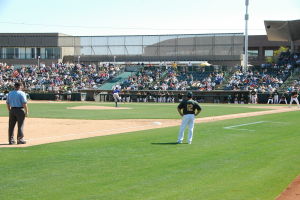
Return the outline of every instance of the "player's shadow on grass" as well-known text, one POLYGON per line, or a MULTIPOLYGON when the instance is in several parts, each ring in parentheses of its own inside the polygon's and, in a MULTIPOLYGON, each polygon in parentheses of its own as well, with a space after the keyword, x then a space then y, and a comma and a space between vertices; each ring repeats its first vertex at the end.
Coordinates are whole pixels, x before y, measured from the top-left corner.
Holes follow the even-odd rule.
POLYGON ((150 143, 153 145, 176 145, 179 143, 175 142, 167 142, 163 143, 150 143))

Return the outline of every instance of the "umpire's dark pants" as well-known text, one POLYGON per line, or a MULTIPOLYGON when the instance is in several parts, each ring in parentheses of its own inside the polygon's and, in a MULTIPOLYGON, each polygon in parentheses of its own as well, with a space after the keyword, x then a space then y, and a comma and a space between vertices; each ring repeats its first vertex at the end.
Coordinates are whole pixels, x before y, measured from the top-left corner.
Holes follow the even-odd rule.
POLYGON ((14 136, 14 130, 16 122, 18 122, 18 131, 17 138, 18 140, 23 138, 24 136, 23 131, 25 116, 25 112, 23 108, 18 108, 12 107, 9 113, 9 141, 13 140, 14 136))

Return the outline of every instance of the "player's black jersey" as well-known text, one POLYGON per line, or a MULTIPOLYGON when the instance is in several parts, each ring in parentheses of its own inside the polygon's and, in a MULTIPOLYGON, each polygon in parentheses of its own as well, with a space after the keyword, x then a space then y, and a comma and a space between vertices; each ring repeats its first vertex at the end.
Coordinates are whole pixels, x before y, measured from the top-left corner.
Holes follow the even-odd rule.
POLYGON ((201 110, 201 108, 197 102, 193 100, 185 100, 181 102, 178 106, 179 109, 183 109, 183 113, 184 115, 189 114, 195 114, 195 110, 198 109, 196 110, 201 110))

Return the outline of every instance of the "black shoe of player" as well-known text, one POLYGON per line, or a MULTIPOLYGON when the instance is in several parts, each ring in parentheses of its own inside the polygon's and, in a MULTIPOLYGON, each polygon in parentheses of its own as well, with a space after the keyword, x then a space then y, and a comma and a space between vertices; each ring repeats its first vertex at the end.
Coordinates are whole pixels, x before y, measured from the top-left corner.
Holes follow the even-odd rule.
POLYGON ((10 140, 9 143, 9 145, 11 145, 15 144, 15 141, 14 140, 10 140))
POLYGON ((26 144, 26 141, 22 139, 19 139, 17 142, 17 144, 26 144))

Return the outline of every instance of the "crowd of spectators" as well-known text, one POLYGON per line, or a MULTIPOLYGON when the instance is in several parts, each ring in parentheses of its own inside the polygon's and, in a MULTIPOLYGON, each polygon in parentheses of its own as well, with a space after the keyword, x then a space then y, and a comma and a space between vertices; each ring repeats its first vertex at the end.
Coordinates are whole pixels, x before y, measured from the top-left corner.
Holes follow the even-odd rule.
MULTIPOLYGON (((279 57, 279 63, 283 64, 287 66, 287 68, 293 70, 295 67, 295 72, 299 73, 300 71, 300 53, 291 53, 288 51, 286 52, 282 52, 279 57)), ((292 91, 299 90, 300 88, 300 79, 296 78, 288 85, 287 84, 287 88, 286 92, 289 93, 294 92, 292 91)))
POLYGON ((161 68, 153 67, 149 67, 145 68, 142 68, 142 70, 135 73, 130 76, 122 83, 121 84, 122 89, 129 90, 137 90, 150 89, 157 81, 158 83, 161 78, 161 76, 163 72, 161 68))
POLYGON ((96 67, 96 65, 70 64, 58 63, 50 65, 24 65, 20 66, 8 65, 4 63, 0 63, 0 86, 2 91, 8 90, 12 87, 14 82, 17 81, 24 83, 25 90, 32 91, 66 91, 68 90, 74 92, 80 89, 91 88, 96 88, 104 82, 109 79, 115 76, 120 70, 120 66, 115 66, 111 64, 103 64, 102 66, 96 67))
MULTIPOLYGON (((271 93, 276 90, 280 88, 281 86, 293 72, 297 71, 297 69, 299 73, 300 59, 300 53, 291 53, 288 51, 284 52, 281 52, 277 60, 276 64, 269 63, 263 64, 260 66, 253 67, 245 72, 240 69, 235 71, 229 79, 225 89, 230 90, 251 90, 255 89, 258 93, 271 93)), ((288 92, 292 91, 299 87, 299 80, 295 80, 288 88, 288 92)))
POLYGON ((293 80, 291 84, 287 87, 287 92, 291 93, 292 91, 300 89, 300 80, 298 79, 294 80, 293 80))
MULTIPOLYGON (((199 73, 196 72, 187 74, 187 77, 189 88, 190 89, 194 90, 207 91, 215 90, 217 85, 219 85, 223 82, 224 78, 224 73, 222 72, 205 72, 199 73)), ((181 74, 180 77, 184 77, 186 76, 185 74, 181 74)), ((185 78, 181 78, 179 79, 183 79, 185 78)))
POLYGON ((122 89, 129 90, 196 90, 207 91, 214 90, 216 86, 221 84, 224 79, 223 73, 213 72, 179 72, 176 68, 172 67, 163 68, 159 67, 147 67, 138 72, 131 76, 121 84, 122 89))
MULTIPOLYGON (((55 63, 51 65, 24 65, 18 66, 8 65, 4 63, 0 63, 0 89, 3 91, 11 89, 15 81, 23 82, 26 91, 48 91, 52 92, 63 91, 68 91, 75 92, 81 89, 96 89, 105 82, 115 77, 126 68, 121 65, 115 65, 108 63, 104 63, 99 66, 93 65, 74 64, 64 63, 55 63)), ((179 90, 183 91, 187 90, 210 91, 215 89, 224 82, 224 73, 219 71, 208 71, 202 70, 190 72, 185 68, 179 68, 176 64, 169 65, 147 66, 143 64, 138 72, 132 72, 131 76, 126 80, 120 84, 122 90, 159 90, 163 91, 170 90, 179 90)), ((273 65, 269 64, 265 64, 257 68, 253 67, 245 72, 238 68, 227 81, 226 90, 251 90, 256 89, 258 93, 272 92, 278 89, 288 77, 294 66, 291 61, 291 55, 288 56, 284 54, 281 59, 281 63, 273 65)), ((292 91, 295 88, 299 88, 299 80, 295 80, 288 90, 292 91)), ((293 57, 293 61, 297 62, 298 58, 296 53, 293 57)))
POLYGON ((236 70, 233 74, 229 79, 225 89, 230 90, 251 90, 256 89, 260 93, 266 93, 264 92, 270 93, 274 91, 279 89, 284 82, 290 75, 295 66, 289 63, 281 64, 283 65, 275 64, 263 64, 260 66, 252 67, 245 72, 241 70, 236 70))

